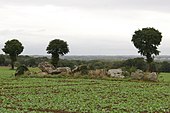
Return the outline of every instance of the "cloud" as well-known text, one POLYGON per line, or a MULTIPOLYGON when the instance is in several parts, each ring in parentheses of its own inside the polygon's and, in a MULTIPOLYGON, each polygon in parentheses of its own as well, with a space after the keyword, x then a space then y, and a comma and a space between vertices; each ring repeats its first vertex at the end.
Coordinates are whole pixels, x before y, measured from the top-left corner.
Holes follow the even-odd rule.
POLYGON ((166 11, 167 13, 170 9, 169 5, 170 3, 170 1, 168 0, 133 0, 0 0, 0 2, 1 6, 6 5, 22 5, 20 6, 27 5, 36 6, 49 5, 53 5, 59 7, 71 7, 82 8, 89 9, 87 8, 94 9, 120 9, 118 10, 127 9, 133 9, 138 10, 136 9, 145 10, 162 11, 166 11))
POLYGON ((15 38, 19 39, 25 45, 24 54, 46 54, 45 50, 50 40, 57 38, 64 40, 68 42, 70 47, 70 54, 133 54, 137 54, 137 50, 130 41, 133 34, 135 30, 140 29, 144 27, 154 27, 160 30, 163 34, 163 40, 162 44, 165 45, 160 48, 163 54, 170 54, 167 48, 169 48, 167 43, 169 40, 170 35, 169 32, 170 17, 168 11, 170 11, 170 6, 169 8, 170 1, 166 0, 102 0, 0 0, 0 48, 2 48, 5 41, 15 38))
MULTIPOLYGON (((39 55, 46 54, 46 48, 50 41, 57 38, 67 41, 68 44, 70 49, 70 55, 104 55, 102 54, 109 55, 124 54, 128 54, 129 51, 133 51, 133 46, 130 41, 124 40, 125 41, 119 40, 123 37, 116 36, 106 35, 81 35, 68 35, 56 36, 43 34, 41 33, 45 31, 40 29, 34 30, 30 30, 30 31, 22 29, 18 30, 10 30, 6 29, 0 31, 0 48, 3 48, 4 44, 7 40, 16 39, 17 39, 23 44, 24 48, 23 54, 39 55), (120 44, 123 45, 125 46, 120 46, 120 44)), ((0 53, 4 53, 1 51, 0 49, 0 53)))
MULTIPOLYGON (((23 44, 24 48, 23 54, 34 54, 32 55, 39 54, 46 54, 46 48, 50 40, 54 38, 58 38, 56 37, 51 35, 47 35, 43 34, 44 30, 40 29, 34 30, 26 30, 22 29, 14 30, 4 29, 6 30, 0 30, 0 48, 3 48, 5 44, 5 42, 9 40, 16 39, 18 40, 23 44)), ((2 53, 1 49, 0 51, 0 55, 2 53)))

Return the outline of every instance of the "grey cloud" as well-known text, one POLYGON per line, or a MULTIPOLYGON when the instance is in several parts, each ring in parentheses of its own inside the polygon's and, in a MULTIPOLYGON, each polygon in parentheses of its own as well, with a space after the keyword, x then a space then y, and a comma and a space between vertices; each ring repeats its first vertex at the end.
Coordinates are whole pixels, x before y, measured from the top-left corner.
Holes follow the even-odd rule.
MULTIPOLYGON (((13 31, 11 30, 3 30, 1 31, 0 32, 0 48, 3 48, 5 42, 13 38, 16 38, 22 42, 25 48, 23 54, 41 55, 46 55, 46 48, 49 42, 55 38, 59 38, 63 40, 67 41, 68 45, 69 45, 70 51, 69 55, 133 55, 131 54, 136 55, 137 53, 137 49, 135 48, 130 40, 117 40, 116 41, 115 36, 103 35, 105 36, 93 36, 89 35, 85 36, 69 35, 64 35, 60 37, 46 35, 34 33, 22 30, 13 31)), ((165 40, 163 45, 160 50, 162 54, 169 54, 168 40, 165 40)), ((117 39, 122 39, 123 37, 119 36, 121 37, 117 37, 117 39)), ((1 49, 0 50, 0 54, 2 54, 3 53, 1 49)))
POLYGON ((3 53, 1 49, 4 45, 7 40, 16 39, 17 39, 24 45, 24 49, 23 54, 37 54, 41 55, 42 54, 46 54, 46 51, 45 51, 48 44, 50 40, 51 40, 56 37, 52 35, 50 35, 42 34, 42 32, 46 29, 38 29, 29 31, 29 30, 20 29, 16 30, 4 29, 5 30, 0 30, 0 54, 2 54, 3 53))
POLYGON ((69 7, 86 8, 90 8, 96 9, 94 8, 111 9, 136 9, 151 10, 155 10, 166 11, 170 10, 169 3, 170 5, 170 1, 168 0, 0 0, 0 4, 3 5, 51 5, 69 7))

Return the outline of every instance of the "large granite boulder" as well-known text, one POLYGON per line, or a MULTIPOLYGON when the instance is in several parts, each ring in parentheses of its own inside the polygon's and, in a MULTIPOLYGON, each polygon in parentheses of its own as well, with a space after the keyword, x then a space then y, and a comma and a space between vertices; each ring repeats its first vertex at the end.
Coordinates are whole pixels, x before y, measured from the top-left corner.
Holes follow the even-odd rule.
POLYGON ((107 74, 112 77, 117 78, 124 78, 126 76, 123 76, 123 72, 122 69, 112 69, 108 70, 107 74))
POLYGON ((145 73, 145 76, 144 74, 143 80, 150 81, 154 81, 154 82, 158 81, 158 74, 155 72, 151 72, 153 73, 145 73))
POLYGON ((143 79, 144 73, 142 70, 137 70, 136 72, 132 72, 131 75, 131 77, 132 79, 141 80, 143 79))
POLYGON ((89 70, 88 75, 93 76, 106 76, 107 75, 107 71, 104 69, 98 69, 94 70, 89 70))
POLYGON ((139 80, 150 81, 154 81, 154 82, 158 81, 158 74, 155 72, 150 73, 148 72, 144 72, 140 70, 136 70, 138 71, 132 73, 131 75, 132 79, 139 80))
POLYGON ((55 67, 51 64, 47 62, 43 62, 38 65, 38 66, 41 71, 44 72, 51 73, 54 69, 55 71, 55 67))
POLYGON ((67 67, 58 67, 56 70, 61 73, 64 74, 71 74, 71 68, 67 67))
POLYGON ((43 62, 38 65, 39 69, 43 72, 45 72, 49 74, 57 74, 62 73, 56 69, 55 68, 53 65, 47 62, 43 62))

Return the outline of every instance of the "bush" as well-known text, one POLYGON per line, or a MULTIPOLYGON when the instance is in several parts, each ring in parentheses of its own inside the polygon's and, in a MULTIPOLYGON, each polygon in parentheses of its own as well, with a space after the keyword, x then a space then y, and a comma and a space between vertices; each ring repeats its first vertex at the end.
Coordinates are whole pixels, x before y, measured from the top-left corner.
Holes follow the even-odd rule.
POLYGON ((133 72, 134 72, 138 69, 135 67, 124 67, 121 69, 125 72, 128 72, 126 73, 125 74, 125 75, 130 74, 133 72))
POLYGON ((15 76, 22 75, 26 72, 30 70, 25 66, 20 66, 16 69, 15 76))
POLYGON ((81 66, 80 67, 80 71, 82 75, 87 75, 88 73, 87 65, 83 65, 81 66))

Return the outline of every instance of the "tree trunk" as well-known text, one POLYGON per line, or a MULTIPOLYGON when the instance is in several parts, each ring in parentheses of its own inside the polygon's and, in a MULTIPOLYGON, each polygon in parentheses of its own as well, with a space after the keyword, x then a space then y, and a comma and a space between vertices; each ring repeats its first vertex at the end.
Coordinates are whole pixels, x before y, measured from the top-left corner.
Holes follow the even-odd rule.
POLYGON ((17 57, 16 59, 17 55, 10 55, 11 63, 11 69, 14 70, 14 64, 16 60, 17 62, 17 57))
POLYGON ((53 55, 55 54, 52 54, 52 58, 51 58, 53 66, 56 68, 57 68, 57 66, 59 59, 59 55, 57 54, 53 55))
POLYGON ((11 69, 14 70, 14 61, 11 61, 11 69))

